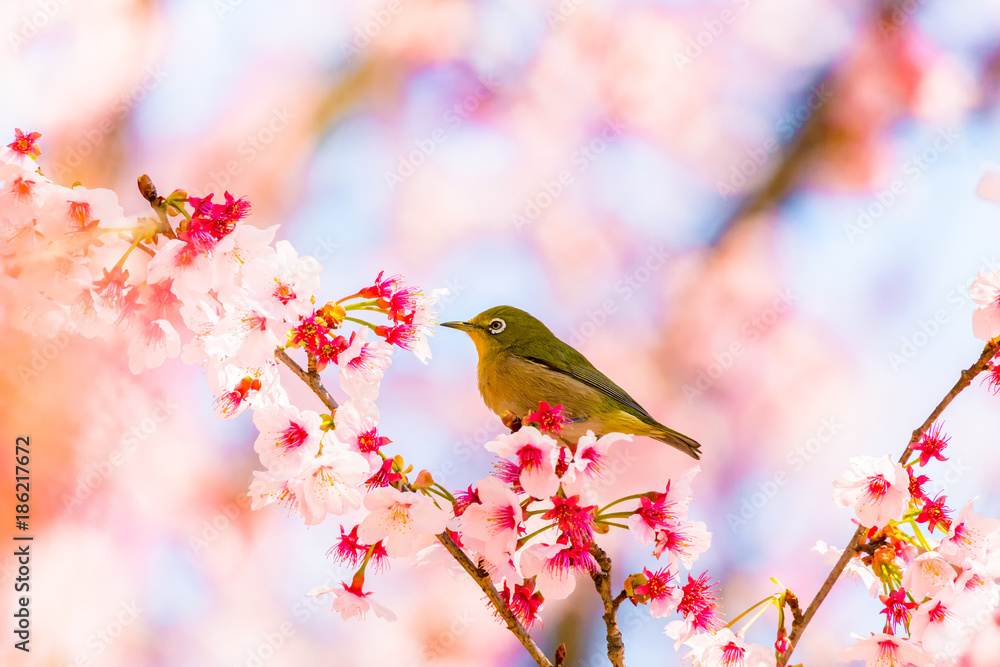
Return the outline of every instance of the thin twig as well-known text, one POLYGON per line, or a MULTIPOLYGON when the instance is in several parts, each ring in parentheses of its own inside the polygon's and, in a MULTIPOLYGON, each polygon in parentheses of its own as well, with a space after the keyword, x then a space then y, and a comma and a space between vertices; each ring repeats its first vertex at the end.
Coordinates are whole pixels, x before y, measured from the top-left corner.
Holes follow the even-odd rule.
POLYGON ((318 372, 311 373, 305 370, 294 361, 283 348, 277 348, 274 355, 287 366, 301 379, 307 384, 320 399, 332 412, 338 408, 338 403, 329 393, 324 386, 318 372))
MULTIPOLYGON (((800 618, 793 621, 792 631, 789 638, 790 644, 789 649, 781 656, 780 665, 786 665, 802 634, 814 615, 829 593, 848 563, 858 552, 858 545, 866 530, 865 526, 859 526, 836 564, 814 598, 800 618)), ((914 431, 906 448, 899 461, 903 465, 912 453, 914 445, 933 424, 956 397, 971 384, 972 380, 987 368, 989 362, 997 351, 998 339, 994 339, 987 344, 977 362, 962 372, 960 378, 919 428, 914 431)))
MULTIPOLYGON (((508 628, 518 639, 540 667, 554 667, 540 648, 503 600, 491 580, 488 573, 477 566, 447 533, 442 533, 436 536, 445 548, 459 563, 468 574, 476 581, 508 628)), ((305 382, 331 411, 335 410, 338 406, 323 384, 318 372, 310 372, 300 367, 281 347, 274 352, 276 357, 284 363, 301 379, 305 382)), ((400 482, 399 489, 412 491, 411 486, 400 482)))
POLYGON ((499 615, 505 622, 507 627, 518 639, 531 656, 540 667, 553 667, 553 665, 510 609, 502 600, 499 593, 493 584, 487 572, 476 566, 468 556, 447 533, 442 533, 436 537, 448 551, 477 583, 488 598, 499 615))
POLYGON ((596 543, 591 543, 590 552, 594 557, 601 568, 601 572, 592 572, 591 575, 604 606, 603 618, 607 628, 607 637, 608 657, 614 667, 625 667, 624 642, 617 623, 617 610, 623 598, 613 596, 611 591, 610 578, 612 562, 607 555, 596 543))

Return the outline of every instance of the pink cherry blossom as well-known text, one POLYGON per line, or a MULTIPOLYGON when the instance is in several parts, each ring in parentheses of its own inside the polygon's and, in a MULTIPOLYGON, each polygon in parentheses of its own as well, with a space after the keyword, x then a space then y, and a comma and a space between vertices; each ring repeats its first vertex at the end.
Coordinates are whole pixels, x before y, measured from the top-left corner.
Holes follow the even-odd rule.
MULTIPOLYGON (((680 522, 675 503, 668 500, 668 493, 656 493, 653 500, 646 496, 640 498, 640 506, 626 519, 632 533, 641 544, 646 545, 655 539, 657 532, 668 526, 675 525, 680 522)), ((667 489, 669 493, 669 483, 667 489)))
POLYGON ((129 369, 133 374, 137 374, 146 369, 156 368, 168 358, 177 358, 181 351, 181 344, 179 335, 170 322, 164 319, 157 319, 145 323, 131 340, 128 347, 129 369))
POLYGON ((364 543, 373 544, 382 539, 389 557, 395 558, 409 555, 416 551, 418 538, 423 535, 435 535, 445 531, 449 518, 449 513, 435 505, 431 499, 419 493, 413 492, 403 492, 391 487, 381 487, 371 491, 364 499, 364 506, 372 512, 358 526, 358 536, 364 543))
POLYGON ((301 410, 291 405, 267 405, 253 411, 253 421, 259 432, 254 447, 264 465, 277 476, 285 475, 290 478, 296 475, 308 459, 313 458, 318 454, 322 433, 320 429, 322 419, 317 412, 309 410, 301 410))
POLYGON ((980 306, 972 312, 973 334, 979 339, 988 341, 1000 335, 1000 271, 988 272, 981 270, 970 288, 970 297, 980 306))
POLYGON ((853 508, 860 523, 867 527, 883 527, 890 521, 900 521, 910 504, 909 476, 903 466, 886 455, 880 458, 861 456, 851 459, 851 469, 834 483, 835 488, 834 499, 839 506, 853 508))
POLYGON ((545 597, 540 591, 535 591, 535 581, 529 580, 521 584, 515 584, 512 591, 506 581, 500 594, 502 599, 521 622, 526 629, 530 630, 536 621, 541 622, 539 616, 545 597))
POLYGON ((349 620, 353 618, 358 618, 363 620, 369 611, 374 612, 376 616, 391 621, 396 621, 396 616, 391 610, 371 599, 371 592, 366 593, 343 582, 340 587, 318 587, 309 591, 307 595, 317 597, 333 593, 334 599, 332 609, 340 613, 344 620, 349 620))
POLYGON ((379 410, 373 402, 363 399, 347 401, 338 408, 334 416, 334 427, 333 436, 337 441, 353 451, 358 452, 368 460, 372 473, 376 472, 384 463, 379 455, 380 448, 391 442, 387 437, 380 436, 377 430, 380 418, 379 410))
POLYGON ((297 512, 301 502, 302 486, 299 480, 290 480, 281 476, 276 476, 269 471, 254 471, 252 480, 247 494, 251 499, 251 510, 257 510, 276 502, 284 503, 290 511, 297 512))
MULTIPOLYGON (((301 486, 300 502, 298 510, 307 525, 315 525, 323 521, 328 513, 338 515, 360 507, 362 494, 361 486, 369 474, 369 466, 367 460, 358 454, 345 449, 331 448, 319 456, 306 461, 298 482, 301 486)), ((360 539, 370 544, 378 540, 368 540, 359 532, 360 539)))
POLYGON ((516 547, 518 538, 524 533, 524 512, 520 505, 518 496, 496 477, 487 477, 476 483, 476 494, 478 501, 469 504, 459 518, 458 522, 464 545, 482 555, 494 564, 506 563, 512 560, 516 547))
POLYGON ((42 153, 36 142, 42 135, 37 132, 24 133, 16 127, 14 141, 0 149, 0 161, 31 171, 37 170, 37 166, 33 161, 42 153))
POLYGON ((436 324, 435 319, 439 313, 431 308, 440 301, 440 299, 450 294, 450 290, 443 288, 431 290, 428 294, 418 297, 408 323, 413 327, 415 337, 411 342, 409 348, 418 359, 425 363, 432 357, 428 340, 428 336, 433 336, 432 327, 436 324))
POLYGON ((715 632, 708 632, 694 635, 683 643, 692 649, 684 658, 701 667, 774 667, 776 661, 773 651, 763 646, 746 642, 741 634, 734 633, 730 628, 723 628, 715 632))
POLYGON ((520 572, 525 578, 536 578, 538 588, 547 599, 565 599, 574 591, 576 583, 576 575, 594 572, 600 568, 586 547, 574 547, 563 540, 553 544, 539 543, 532 544, 520 551, 520 572))
POLYGON ((953 521, 947 537, 942 540, 937 551, 955 566, 964 567, 969 560, 985 564, 990 553, 996 551, 1000 542, 1000 520, 993 518, 986 518, 973 512, 974 499, 967 504, 953 521))
POLYGON ((634 592, 638 595, 649 597, 648 603, 650 615, 655 618, 665 617, 673 613, 683 599, 683 592, 681 588, 670 584, 675 575, 669 567, 660 569, 654 572, 644 568, 643 573, 646 579, 646 583, 635 587, 634 592))
POLYGON ((587 483, 595 480, 600 481, 603 477, 608 451, 611 446, 620 442, 632 442, 632 436, 618 433, 609 433, 597 438, 590 430, 578 440, 576 449, 568 463, 565 471, 562 475, 561 480, 566 495, 581 495, 586 489, 587 483))
POLYGON ((247 267, 243 272, 242 284, 253 299, 271 304, 278 312, 281 318, 291 322, 297 321, 298 317, 310 314, 314 307, 313 296, 320 285, 319 275, 322 265, 312 257, 299 257, 293 246, 288 242, 283 240, 275 242, 273 250, 267 249, 254 267, 247 267))
POLYGON ((345 350, 338 355, 336 362, 340 370, 340 385, 351 398, 374 401, 378 396, 382 377, 391 363, 393 350, 392 346, 380 340, 368 341, 368 329, 361 329, 345 350))
POLYGON ((929 600, 920 605, 912 615, 909 625, 909 635, 912 640, 920 643, 921 647, 936 658, 943 660, 954 657, 958 648, 966 645, 971 634, 986 619, 992 618, 991 609, 981 597, 952 585, 948 585, 940 590, 929 600), (977 623, 976 618, 982 619, 977 623))
POLYGON ((852 646, 841 650, 838 654, 838 660, 865 660, 867 667, 904 667, 912 664, 918 667, 929 667, 933 666, 933 660, 922 649, 905 639, 887 634, 881 633, 865 638, 857 637, 856 643, 852 646))
POLYGON ((934 550, 919 555, 910 563, 902 577, 902 586, 909 590, 917 601, 933 595, 946 586, 953 583, 957 575, 955 568, 940 554, 934 550))
POLYGON ((556 473, 556 463, 558 459, 560 447, 557 441, 532 427, 523 427, 513 434, 502 434, 485 446, 487 450, 495 453, 504 458, 516 458, 518 465, 518 480, 524 491, 536 499, 547 499, 556 493, 559 487, 560 480, 556 473))
POLYGON ((555 524, 563 535, 568 539, 570 544, 577 547, 589 546, 592 540, 595 523, 595 516, 596 506, 584 506, 579 503, 579 496, 562 497, 554 495, 549 499, 553 507, 541 515, 542 519, 555 520, 555 524))
POLYGON ((679 648, 682 644, 688 641, 698 631, 715 631, 720 624, 716 615, 718 605, 715 587, 716 583, 711 581, 706 570, 697 579, 688 574, 688 581, 682 588, 682 597, 677 609, 678 613, 682 615, 682 620, 673 621, 667 625, 665 631, 667 635, 675 639, 675 649, 679 648))
POLYGON ((679 561, 686 569, 690 569, 700 555, 708 550, 711 544, 712 534, 708 532, 706 524, 699 521, 663 525, 655 534, 655 547, 652 555, 658 558, 664 553, 668 553, 668 561, 671 566, 675 566, 679 561))

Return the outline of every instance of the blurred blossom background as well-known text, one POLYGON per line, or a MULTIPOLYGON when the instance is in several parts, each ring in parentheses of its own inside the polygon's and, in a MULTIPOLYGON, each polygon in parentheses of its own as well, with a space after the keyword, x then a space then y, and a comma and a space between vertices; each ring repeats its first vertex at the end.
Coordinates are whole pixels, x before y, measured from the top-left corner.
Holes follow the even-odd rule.
MULTIPOLYGON (((281 223, 279 235, 322 263, 323 300, 351 294, 384 269, 425 287, 449 287, 440 320, 466 319, 495 304, 513 304, 538 316, 666 423, 704 443, 692 514, 714 533, 712 548, 696 565, 720 579, 727 618, 774 591, 773 576, 808 603, 829 571, 812 547, 819 539, 843 548, 852 533, 851 512, 834 507, 831 484, 858 454, 899 456, 911 434, 983 348, 972 336, 968 287, 979 270, 1000 267, 1000 207, 977 196, 978 181, 1000 155, 1000 0, 850 0, 393 0, 274 3, 256 0, 11 0, 0 6, 0 133, 12 140, 14 127, 42 133, 40 166, 56 182, 114 189, 128 214, 147 214, 135 178, 148 173, 161 192, 246 196, 258 227, 281 223)), ((345 621, 305 591, 350 576, 325 554, 339 532, 333 518, 311 529, 277 505, 252 513, 245 496, 256 461, 249 411, 233 422, 216 422, 204 374, 175 360, 135 378, 121 349, 74 337, 41 342, 6 328, 0 336, 0 433, 7 453, 18 434, 32 442, 32 652, 14 651, 10 616, 4 615, 0 663, 14 665, 532 665, 518 642, 489 615, 475 583, 447 566, 397 567, 368 584, 400 620, 345 621)), ((492 459, 481 446, 504 429, 477 395, 474 346, 462 333, 440 329, 429 365, 398 353, 382 385, 380 428, 406 460, 456 490, 488 474, 492 459)), ((977 382, 945 412, 951 459, 928 472, 955 511, 978 494, 978 511, 1000 514, 997 398, 977 382)), ((855 582, 842 580, 807 631, 793 661, 825 666, 857 634, 881 631, 880 606, 855 582)), ((604 634, 594 588, 582 579, 569 601, 547 603, 538 639, 549 654, 565 641, 572 665, 606 665, 604 634)), ((619 450, 613 485, 618 496, 658 488, 692 464, 684 455, 643 438, 619 450)), ((626 604, 620 612, 629 665, 677 665, 680 660, 660 621, 626 604)), ((627 534, 605 538, 617 577, 657 563, 627 534)), ((0 600, 12 610, 16 560, 7 547, 0 556, 0 600)), ((752 627, 748 638, 770 646, 776 629, 773 609, 752 627)), ((320 403, 290 380, 292 398, 313 409, 320 403)), ((3 456, 0 473, 13 478, 12 456, 3 456)), ((0 504, 13 517, 12 492, 0 504)))

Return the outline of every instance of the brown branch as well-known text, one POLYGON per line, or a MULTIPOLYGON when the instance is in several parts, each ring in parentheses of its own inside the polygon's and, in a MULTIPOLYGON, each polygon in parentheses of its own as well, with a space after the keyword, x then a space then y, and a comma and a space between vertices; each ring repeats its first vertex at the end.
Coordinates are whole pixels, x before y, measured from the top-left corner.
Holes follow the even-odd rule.
MULTIPOLYGON (((491 580, 488 573, 478 567, 447 533, 442 533, 436 537, 445 548, 459 563, 468 574, 476 581, 508 628, 518 639, 540 667, 554 667, 540 648, 503 600, 491 580)), ((299 378, 303 380, 332 412, 339 406, 328 392, 323 384, 318 372, 305 370, 294 361, 283 348, 278 348, 274 355, 293 371, 299 378)), ((409 485, 401 482, 397 488, 409 491, 413 490, 409 485)), ((310 367, 314 367, 314 360, 310 357, 310 367)))
POLYGON ((493 584, 487 572, 478 567, 447 533, 442 533, 436 537, 448 551, 477 583, 490 601, 511 632, 515 635, 535 661, 541 667, 554 667, 510 609, 501 598, 499 593, 493 584))
MULTIPOLYGON (((789 199, 812 171, 810 163, 839 143, 852 140, 847 131, 839 124, 837 111, 830 102, 824 102, 808 116, 797 132, 781 149, 778 163, 766 179, 744 197, 727 219, 724 225, 717 234, 713 244, 717 249, 727 234, 747 224, 758 214, 777 209, 789 199)), ((906 13, 904 0, 871 0, 867 9, 868 17, 859 24, 858 32, 861 36, 853 41, 855 52, 845 52, 840 62, 849 62, 856 52, 872 45, 865 43, 864 30, 872 30, 898 13, 906 13)), ((855 71, 836 62, 822 70, 804 90, 830 90, 832 98, 842 96, 850 83, 849 78, 855 71)), ((891 54, 890 45, 903 36, 884 36, 874 47, 884 49, 888 58, 891 54)), ((889 99, 890 92, 881 89, 879 93, 889 99)), ((914 21, 912 15, 906 20, 914 21)), ((901 110, 896 116, 903 116, 901 110)))
POLYGON ((301 380, 307 384, 326 406, 330 409, 331 413, 338 408, 338 404, 334 398, 328 392, 323 384, 318 372, 310 372, 305 370, 294 361, 283 348, 277 348, 274 355, 293 371, 301 380))
POLYGON ((614 667, 625 667, 624 642, 618 626, 616 616, 621 600, 612 595, 610 581, 611 567, 612 563, 609 557, 596 543, 591 543, 590 552, 594 557, 601 568, 601 572, 592 572, 591 575, 604 606, 603 618, 607 628, 607 635, 608 657, 614 667))
MULTIPOLYGON (((859 526, 844 551, 842 555, 808 607, 799 619, 794 620, 791 634, 789 638, 790 644, 789 648, 780 658, 779 665, 786 665, 805 629, 849 562, 859 552, 859 543, 867 529, 863 526, 859 526)), ((987 368, 989 362, 997 352, 999 338, 988 342, 977 362, 962 372, 960 378, 919 428, 914 431, 906 448, 899 460, 899 464, 905 464, 913 450, 913 446, 959 394, 971 384, 972 380, 987 368)))

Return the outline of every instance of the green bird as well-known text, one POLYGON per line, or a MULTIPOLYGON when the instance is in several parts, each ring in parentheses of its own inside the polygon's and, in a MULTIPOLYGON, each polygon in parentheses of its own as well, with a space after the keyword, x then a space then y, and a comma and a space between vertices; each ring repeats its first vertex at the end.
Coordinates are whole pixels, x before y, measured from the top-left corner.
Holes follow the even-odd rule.
POLYGON ((700 444, 694 440, 659 423, 628 394, 592 365, 582 354, 558 338, 540 321, 522 310, 508 306, 496 306, 465 322, 445 322, 443 326, 465 331, 475 344, 479 358, 477 373, 479 390, 487 406, 501 418, 507 411, 520 418, 537 410, 541 401, 562 406, 571 421, 564 426, 563 437, 574 441, 591 429, 596 435, 618 432, 651 437, 678 449, 696 459, 700 458, 700 444))

